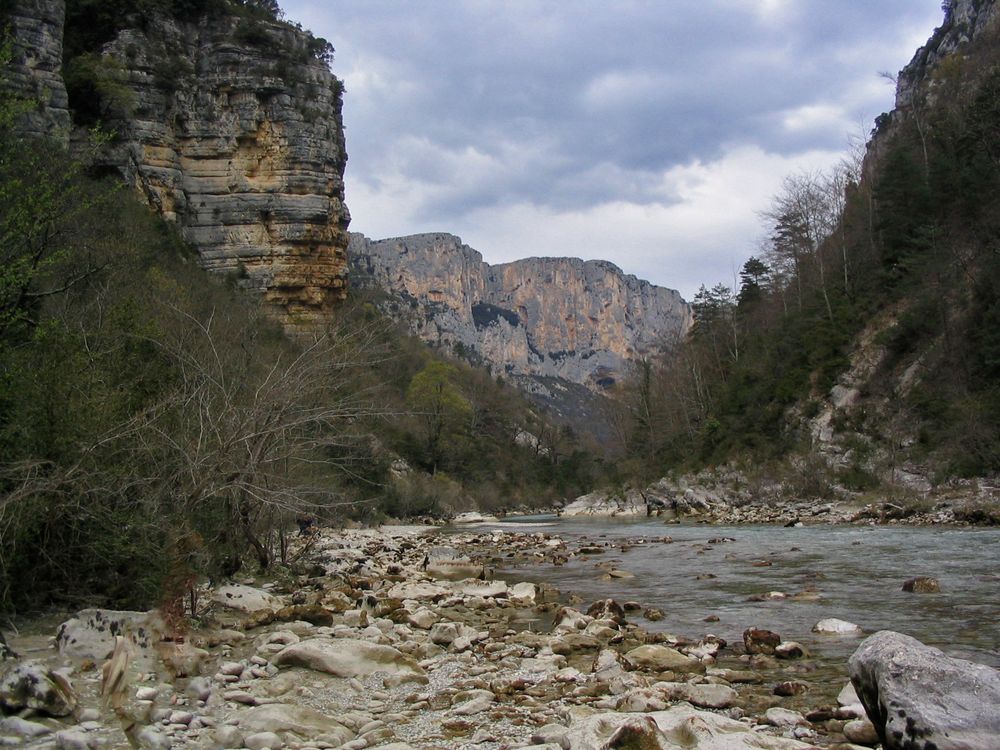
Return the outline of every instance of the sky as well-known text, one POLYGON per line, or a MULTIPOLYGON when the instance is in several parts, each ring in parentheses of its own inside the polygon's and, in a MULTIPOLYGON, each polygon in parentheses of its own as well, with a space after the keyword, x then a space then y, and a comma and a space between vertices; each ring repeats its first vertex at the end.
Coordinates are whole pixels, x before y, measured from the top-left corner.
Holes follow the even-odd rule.
POLYGON ((332 69, 345 82, 344 119, 349 158, 345 180, 353 230, 375 239, 425 232, 450 232, 495 264, 531 256, 571 256, 612 261, 628 273, 681 292, 690 301, 700 284, 729 283, 766 234, 762 217, 786 175, 834 168, 853 139, 867 135, 877 114, 892 108, 894 88, 881 73, 899 71, 942 21, 941 0, 415 0, 282 0, 286 18, 331 41, 336 51, 332 69))

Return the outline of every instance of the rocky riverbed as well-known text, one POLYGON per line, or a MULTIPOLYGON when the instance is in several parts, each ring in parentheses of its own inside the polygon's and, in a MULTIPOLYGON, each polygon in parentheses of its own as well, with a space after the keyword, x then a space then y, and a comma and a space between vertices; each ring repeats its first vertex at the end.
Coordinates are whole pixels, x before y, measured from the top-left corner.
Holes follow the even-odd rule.
POLYGON ((711 634, 711 622, 697 639, 646 629, 665 615, 641 602, 581 601, 544 584, 493 580, 496 565, 554 564, 593 553, 586 542, 567 541, 544 532, 500 531, 446 533, 438 529, 387 527, 381 530, 322 531, 302 543, 308 546, 294 570, 278 580, 245 582, 203 591, 197 617, 188 627, 168 626, 157 613, 84 612, 62 624, 57 633, 28 630, 8 641, 20 657, 2 662, 0 745, 77 750, 138 746, 145 748, 341 748, 345 750, 473 747, 488 750, 532 746, 566 750, 615 747, 773 749, 874 746, 878 739, 845 675, 837 690, 812 684, 815 667, 806 648, 749 622, 740 642, 729 643, 711 634), (107 661, 118 635, 122 637, 115 657, 107 661))

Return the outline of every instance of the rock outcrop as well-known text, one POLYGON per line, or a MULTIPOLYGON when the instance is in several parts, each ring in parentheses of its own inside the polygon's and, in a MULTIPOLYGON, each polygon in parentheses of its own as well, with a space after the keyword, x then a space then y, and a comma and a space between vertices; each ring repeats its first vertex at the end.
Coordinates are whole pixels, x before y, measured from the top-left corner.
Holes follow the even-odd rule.
MULTIPOLYGON (((155 14, 122 19, 116 35, 99 51, 103 74, 114 78, 114 107, 101 109, 116 136, 105 158, 166 218, 177 223, 185 239, 197 248, 202 266, 211 271, 233 275, 240 285, 261 295, 290 330, 311 327, 324 318, 347 293, 346 231, 350 218, 344 202, 343 174, 346 158, 341 112, 343 86, 323 61, 328 49, 311 35, 285 23, 221 14, 179 18, 155 14)), ((65 6, 64 0, 15 0, 11 20, 17 41, 12 85, 18 93, 40 102, 26 123, 26 131, 69 139, 70 114, 62 70, 65 6)))
POLYGON ((63 30, 65 15, 65 0, 17 0, 3 19, 9 24, 12 40, 11 59, 3 85, 14 94, 36 104, 21 115, 20 127, 30 135, 52 137, 68 146, 71 123, 66 87, 62 78, 63 30))
POLYGON ((401 300, 414 330, 423 340, 489 366, 496 373, 515 377, 556 378, 597 390, 607 388, 627 373, 630 364, 679 339, 691 324, 690 309, 677 292, 628 276, 610 262, 568 258, 532 258, 491 266, 483 261, 481 254, 451 234, 426 234, 376 241, 352 232, 349 253, 353 278, 358 286, 384 290, 401 300))

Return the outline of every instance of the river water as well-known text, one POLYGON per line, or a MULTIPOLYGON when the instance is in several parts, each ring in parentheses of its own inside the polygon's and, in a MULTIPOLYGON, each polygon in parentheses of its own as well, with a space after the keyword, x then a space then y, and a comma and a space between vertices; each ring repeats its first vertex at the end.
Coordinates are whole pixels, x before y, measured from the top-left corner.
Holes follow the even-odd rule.
POLYGON ((822 618, 840 618, 860 625, 867 634, 884 629, 898 630, 954 655, 1000 668, 1000 530, 921 527, 825 526, 790 528, 767 526, 665 525, 662 520, 572 519, 530 517, 495 523, 495 529, 550 532, 569 540, 611 545, 604 554, 576 556, 564 565, 529 566, 505 571, 505 578, 550 582, 565 594, 578 593, 586 602, 611 597, 622 603, 630 600, 661 609, 666 616, 660 622, 646 622, 636 614, 631 618, 647 629, 695 638, 712 633, 737 643, 748 626, 764 627, 807 646, 818 662, 837 666, 840 673, 861 639, 857 637, 815 635, 810 628, 822 618), (940 580, 941 593, 919 594, 902 592, 903 581, 922 574, 940 580), (749 597, 774 591, 793 595, 802 591, 818 600, 749 601, 749 597), (610 563, 636 577, 602 581, 603 570, 595 566, 610 563), (714 614, 719 622, 703 621, 714 614), (658 542, 667 535, 673 543, 658 542))

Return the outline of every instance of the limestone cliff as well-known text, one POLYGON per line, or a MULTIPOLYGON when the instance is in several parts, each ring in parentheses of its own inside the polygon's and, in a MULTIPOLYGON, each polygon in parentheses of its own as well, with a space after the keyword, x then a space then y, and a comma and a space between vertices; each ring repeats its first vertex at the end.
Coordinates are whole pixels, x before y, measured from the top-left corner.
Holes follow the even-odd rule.
POLYGON ((65 10, 64 0, 17 0, 4 18, 9 26, 13 41, 8 75, 4 84, 11 92, 37 104, 22 115, 22 126, 24 131, 36 136, 50 136, 68 145, 71 123, 66 88, 61 74, 63 51, 62 39, 65 10))
POLYGON ((413 328, 423 340, 487 364, 494 372, 536 378, 556 378, 597 390, 609 387, 626 373, 631 363, 677 340, 690 326, 690 309, 677 292, 654 285, 625 274, 611 263, 570 258, 531 258, 494 266, 484 263, 480 254, 450 234, 427 234, 376 241, 352 232, 349 250, 353 279, 360 285, 384 290, 409 301, 413 328))
MULTIPOLYGON (((291 330, 312 326, 346 296, 346 251, 349 214, 344 203, 343 175, 346 159, 341 112, 342 85, 322 59, 326 51, 311 35, 285 23, 221 12, 191 18, 167 14, 125 15, 110 41, 92 53, 94 73, 108 101, 68 101, 72 108, 83 105, 97 109, 116 135, 106 157, 166 219, 177 222, 184 237, 196 247, 206 270, 236 275, 241 285, 262 295, 291 330)), ((60 66, 63 36, 64 0, 15 0, 14 26, 22 59, 20 89, 46 102, 34 130, 60 130, 69 124, 60 66)))

